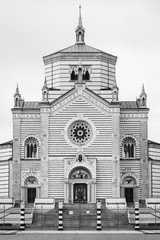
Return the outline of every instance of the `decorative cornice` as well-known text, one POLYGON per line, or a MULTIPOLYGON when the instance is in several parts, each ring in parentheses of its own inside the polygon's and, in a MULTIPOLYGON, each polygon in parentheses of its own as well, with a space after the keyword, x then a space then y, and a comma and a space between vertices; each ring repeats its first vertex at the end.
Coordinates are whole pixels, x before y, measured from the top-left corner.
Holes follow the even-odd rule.
POLYGON ((134 121, 133 117, 134 118, 148 118, 148 113, 121 113, 120 115, 120 119, 124 121, 127 120, 133 120, 134 121), (130 118, 132 119, 129 119, 130 118))
POLYGON ((71 53, 72 52, 63 53, 59 53, 61 52, 57 53, 44 57, 44 60, 45 64, 49 64, 53 62, 66 61, 76 61, 80 59, 80 57, 82 61, 102 61, 108 63, 112 63, 114 66, 116 63, 117 58, 109 55, 107 53, 99 52, 101 53, 89 52, 78 52, 80 53, 75 52, 71 53))
POLYGON ((21 113, 17 114, 19 113, 13 115, 13 119, 20 119, 24 120, 22 119, 34 121, 34 120, 37 121, 35 120, 40 120, 40 114, 35 113, 37 114, 19 114, 21 113))

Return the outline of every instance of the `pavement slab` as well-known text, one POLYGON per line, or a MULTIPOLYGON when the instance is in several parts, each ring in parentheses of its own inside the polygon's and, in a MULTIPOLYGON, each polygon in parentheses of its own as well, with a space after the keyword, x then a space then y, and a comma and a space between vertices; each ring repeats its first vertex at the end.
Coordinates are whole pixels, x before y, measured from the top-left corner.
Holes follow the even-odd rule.
POLYGON ((80 234, 84 235, 85 234, 92 234, 96 235, 107 234, 143 234, 143 232, 139 231, 128 231, 120 230, 104 231, 51 231, 41 230, 39 231, 35 230, 29 231, 31 230, 26 230, 24 231, 20 231, 16 233, 19 234, 33 234, 37 233, 38 234, 49 234, 62 235, 75 234, 73 235, 78 234, 78 235, 80 234))

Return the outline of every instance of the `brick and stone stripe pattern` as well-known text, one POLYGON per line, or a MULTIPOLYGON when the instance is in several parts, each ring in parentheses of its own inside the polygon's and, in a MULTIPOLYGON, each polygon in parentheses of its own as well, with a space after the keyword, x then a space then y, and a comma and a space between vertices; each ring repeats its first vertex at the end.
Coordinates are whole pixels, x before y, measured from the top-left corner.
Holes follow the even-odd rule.
POLYGON ((59 202, 58 207, 59 205, 59 215, 58 226, 58 230, 63 230, 63 202, 59 202))
POLYGON ((20 230, 25 230, 25 203, 23 202, 21 202, 21 206, 20 215, 20 230))
POLYGON ((140 230, 139 217, 139 202, 135 202, 135 230, 140 230))
POLYGON ((97 230, 102 230, 101 221, 101 202, 97 202, 97 230))

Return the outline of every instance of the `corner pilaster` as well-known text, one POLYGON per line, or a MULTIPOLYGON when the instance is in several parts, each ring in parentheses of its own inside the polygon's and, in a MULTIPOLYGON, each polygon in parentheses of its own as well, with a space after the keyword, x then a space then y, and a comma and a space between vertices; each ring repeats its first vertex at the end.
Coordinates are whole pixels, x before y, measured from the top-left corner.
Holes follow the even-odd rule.
POLYGON ((13 160, 12 175, 11 173, 12 178, 11 180, 12 184, 10 185, 11 187, 11 195, 15 200, 16 203, 20 202, 21 198, 21 172, 20 155, 20 136, 21 132, 20 128, 21 124, 21 110, 15 110, 15 112, 13 108, 12 113, 13 111, 13 160))
POLYGON ((112 197, 120 197, 120 164, 119 147, 119 113, 115 114, 112 114, 112 197))
POLYGON ((49 113, 50 109, 47 107, 43 106, 42 108, 41 106, 41 198, 47 198, 48 196, 48 159, 49 154, 48 150, 49 136, 49 113))
POLYGON ((149 193, 149 189, 148 174, 148 118, 144 118, 140 120, 141 142, 141 200, 145 200, 145 198, 147 198, 149 193))

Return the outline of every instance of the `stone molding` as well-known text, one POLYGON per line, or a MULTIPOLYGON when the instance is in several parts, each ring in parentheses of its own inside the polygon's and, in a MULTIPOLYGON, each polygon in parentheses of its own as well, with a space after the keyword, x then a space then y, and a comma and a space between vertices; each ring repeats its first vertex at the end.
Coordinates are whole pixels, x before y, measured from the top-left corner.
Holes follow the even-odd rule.
POLYGON ((83 151, 83 148, 86 148, 92 144, 96 138, 96 137, 98 134, 97 129, 96 131, 96 127, 93 122, 89 119, 85 117, 84 118, 82 113, 80 116, 80 118, 78 117, 73 118, 68 121, 64 129, 61 133, 61 134, 65 136, 64 137, 67 143, 74 148, 77 148, 77 151, 83 151), (71 141, 69 136, 68 135, 68 130, 71 124, 72 124, 77 121, 81 121, 80 120, 87 122, 91 127, 92 131, 92 135, 91 139, 88 142, 83 145, 79 145, 79 146, 75 144, 71 141))
POLYGON ((79 90, 75 92, 69 96, 64 99, 59 103, 54 106, 51 107, 51 115, 53 115, 57 113, 59 111, 66 107, 66 104, 67 106, 69 102, 71 103, 76 100, 76 98, 80 97, 80 98, 85 100, 86 101, 87 101, 92 105, 96 107, 102 112, 107 115, 115 116, 119 116, 120 114, 120 110, 117 106, 117 108, 113 107, 113 108, 109 106, 109 105, 106 101, 106 105, 103 101, 101 101, 97 98, 90 95, 92 94, 90 94, 84 90, 83 91, 83 86, 80 90, 80 88, 77 89, 79 90))
POLYGON ((146 113, 125 113, 127 114, 121 113, 120 116, 120 121, 129 121, 127 120, 131 121, 135 121, 136 120, 132 118, 147 118, 148 118, 148 114, 146 113), (126 118, 130 118, 132 119, 124 119, 126 118))
POLYGON ((136 172, 137 171, 132 171, 132 169, 124 169, 126 170, 121 172, 120 182, 122 186, 123 184, 123 182, 126 177, 133 177, 136 181, 136 186, 139 186, 139 172, 138 171, 136 172))
POLYGON ((32 134, 27 135, 23 140, 23 144, 22 142, 23 146, 25 146, 25 141, 30 137, 36 138, 38 141, 39 146, 41 146, 41 142, 40 138, 36 135, 32 134))
POLYGON ((75 158, 65 158, 64 161, 65 177, 65 179, 69 180, 69 176, 72 170, 76 168, 80 168, 83 167, 87 169, 91 173, 92 179, 96 179, 96 159, 94 158, 90 159, 92 158, 87 159, 89 158, 84 157, 82 162, 77 161, 77 159, 75 158))
POLYGON ((26 119, 24 120, 29 119, 34 121, 35 120, 40 120, 40 114, 36 114, 38 113, 34 114, 33 113, 31 114, 13 114, 13 119, 26 119))
POLYGON ((25 186, 25 182, 27 178, 32 176, 36 178, 38 182, 37 186, 38 185, 41 185, 41 175, 40 171, 38 171, 34 169, 27 169, 26 171, 22 171, 21 176, 21 186, 24 187, 25 186))

